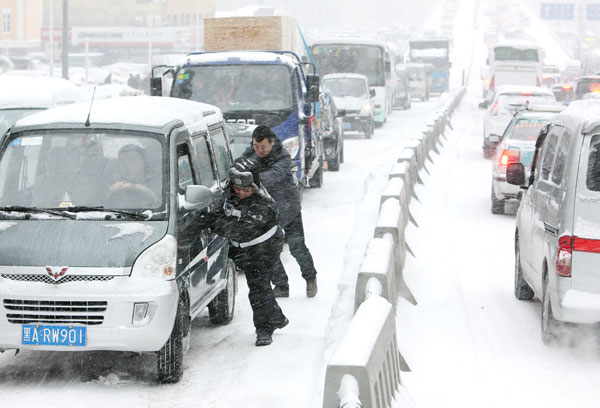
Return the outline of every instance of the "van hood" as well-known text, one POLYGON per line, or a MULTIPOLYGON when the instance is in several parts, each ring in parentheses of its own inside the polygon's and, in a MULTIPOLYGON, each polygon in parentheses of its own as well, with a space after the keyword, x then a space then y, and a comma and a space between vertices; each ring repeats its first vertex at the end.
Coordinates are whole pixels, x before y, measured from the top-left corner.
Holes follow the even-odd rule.
POLYGON ((167 233, 168 221, 148 221, 142 222, 132 221, 40 220, 2 220, 0 224, 0 266, 57 266, 80 267, 131 267, 140 252, 160 239, 167 233))
POLYGON ((351 97, 335 97, 334 100, 337 109, 342 109, 350 111, 360 111, 364 105, 368 103, 368 100, 356 97, 351 97))

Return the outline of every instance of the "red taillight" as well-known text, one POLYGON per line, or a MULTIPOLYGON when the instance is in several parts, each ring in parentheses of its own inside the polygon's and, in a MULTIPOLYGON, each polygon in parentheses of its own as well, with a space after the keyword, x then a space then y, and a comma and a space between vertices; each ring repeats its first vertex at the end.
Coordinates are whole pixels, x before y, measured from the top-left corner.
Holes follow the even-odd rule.
POLYGON ((562 86, 562 89, 566 91, 569 90, 570 90, 573 88, 569 85, 566 85, 562 86))
POLYGON ((504 150, 501 156, 500 161, 500 165, 504 166, 510 163, 512 163, 519 162, 520 156, 520 151, 516 150, 504 150))
POLYGON ((541 86, 540 78, 538 77, 536 77, 536 86, 539 86, 537 87, 541 86))
POLYGON ((495 76, 492 76, 491 81, 490 79, 489 87, 490 91, 492 91, 493 93, 495 86, 495 76))
POLYGON ((573 246, 573 236, 561 236, 558 241, 558 250, 556 258, 556 270, 559 275, 565 277, 571 277, 571 262, 573 246))

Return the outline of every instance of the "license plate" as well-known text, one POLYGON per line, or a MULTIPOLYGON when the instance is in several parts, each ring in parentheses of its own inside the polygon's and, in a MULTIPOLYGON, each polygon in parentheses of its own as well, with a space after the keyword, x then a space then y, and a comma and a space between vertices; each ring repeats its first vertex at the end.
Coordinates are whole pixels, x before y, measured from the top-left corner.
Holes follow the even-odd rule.
POLYGON ((86 326, 69 326, 39 325, 22 325, 22 345, 39 345, 62 346, 86 346, 86 326))
POLYGON ((343 125, 343 129, 346 130, 350 130, 352 128, 352 124, 350 123, 344 123, 343 125))

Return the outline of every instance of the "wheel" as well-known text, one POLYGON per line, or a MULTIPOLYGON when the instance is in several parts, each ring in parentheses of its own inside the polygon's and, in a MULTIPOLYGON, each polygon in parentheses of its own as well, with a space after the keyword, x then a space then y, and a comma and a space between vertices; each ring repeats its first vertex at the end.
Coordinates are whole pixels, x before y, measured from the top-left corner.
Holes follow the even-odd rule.
POLYGON ((222 325, 230 323, 234 317, 235 303, 235 298, 237 290, 237 279, 235 266, 232 260, 228 258, 227 265, 227 280, 226 287, 208 304, 209 317, 211 322, 216 325, 222 325))
POLYGON ((323 184, 323 162, 321 161, 319 168, 316 170, 314 175, 309 180, 309 186, 312 188, 321 188, 323 184))
POLYGON ((374 132, 374 130, 373 132, 374 126, 372 122, 368 122, 370 123, 365 124, 364 130, 364 134, 366 139, 370 139, 374 132))
POLYGON ((491 210, 492 214, 499 214, 501 215, 505 213, 504 209, 505 205, 505 201, 503 200, 498 200, 495 195, 493 188, 492 187, 491 198, 491 210))
POLYGON ((515 265, 514 288, 514 293, 517 299, 522 300, 530 300, 534 297, 534 292, 530 286, 525 280, 523 276, 521 264, 520 259, 520 251, 519 247, 518 236, 515 243, 515 265))
POLYGON ((340 141, 340 163, 343 163, 344 161, 344 141, 343 137, 340 141))
POLYGON ((558 336, 561 326, 559 322, 553 318, 549 292, 549 279, 547 273, 544 278, 543 287, 542 312, 541 313, 541 334, 543 343, 547 345, 551 344, 559 340, 559 336, 558 336))
POLYGON ((340 167, 340 146, 338 146, 337 151, 336 157, 334 159, 327 161, 328 165, 328 170, 333 171, 339 171, 340 167))
POLYGON ((485 159, 490 159, 494 157, 495 153, 495 149, 486 147, 484 145, 483 150, 483 155, 485 159))
POLYGON ((170 337, 160 350, 157 353, 157 379, 159 383, 177 383, 181 378, 183 374, 183 366, 184 338, 189 337, 190 326, 189 321, 186 325, 187 313, 187 308, 184 299, 180 297, 174 324, 170 337))

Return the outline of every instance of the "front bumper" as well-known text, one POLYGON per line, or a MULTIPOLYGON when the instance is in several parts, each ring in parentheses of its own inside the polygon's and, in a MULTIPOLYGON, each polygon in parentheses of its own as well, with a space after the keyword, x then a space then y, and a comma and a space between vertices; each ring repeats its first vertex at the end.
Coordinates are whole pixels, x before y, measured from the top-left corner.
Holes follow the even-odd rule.
MULTIPOLYGON (((71 282, 58 285, 50 285, 46 283, 14 281, 0 277, 0 349, 23 349, 65 351, 80 351, 103 350, 142 352, 159 350, 166 342, 172 330, 178 305, 179 294, 176 282, 159 279, 133 279, 129 277, 116 277, 109 281, 83 282, 71 282), (45 321, 42 325, 69 326, 58 319, 69 315, 84 318, 102 316, 101 324, 85 325, 87 333, 85 346, 71 346, 22 345, 22 324, 13 322, 21 320, 17 316, 23 316, 28 320, 35 319, 35 314, 57 316, 57 322, 45 321), (64 305, 68 302, 101 302, 106 305, 103 311, 87 311, 81 308, 69 310, 64 307, 51 311, 45 310, 49 302, 59 302, 64 305), (133 324, 133 309, 135 303, 148 303, 148 310, 145 318, 133 324), (17 311, 10 308, 10 303, 25 301, 35 309, 29 311, 17 311), (42 301, 46 306, 36 310, 35 305, 42 301)), ((75 327, 83 324, 70 324, 75 327)))
POLYGON ((363 132, 365 128, 369 123, 371 119, 370 115, 351 114, 347 114, 343 119, 343 127, 344 131, 356 131, 363 132))

